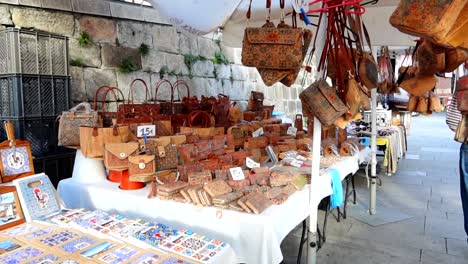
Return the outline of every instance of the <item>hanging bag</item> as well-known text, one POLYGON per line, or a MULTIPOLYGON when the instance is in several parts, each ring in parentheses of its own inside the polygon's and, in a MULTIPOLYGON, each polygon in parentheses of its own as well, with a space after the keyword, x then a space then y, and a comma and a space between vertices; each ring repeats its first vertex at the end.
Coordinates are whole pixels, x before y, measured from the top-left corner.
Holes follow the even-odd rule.
POLYGON ((468 74, 464 76, 460 77, 458 81, 457 80, 456 94, 457 106, 459 111, 463 114, 467 114, 468 112, 468 74))
POLYGON ((309 117, 314 116, 318 118, 322 124, 327 125, 331 125, 339 117, 344 114, 349 110, 337 95, 335 89, 331 87, 322 79, 315 82, 303 91, 301 92, 300 97, 302 103, 304 114, 309 117))
POLYGON ((466 24, 468 22, 467 7, 467 0, 461 0, 426 1, 418 0, 401 0, 398 6, 390 18, 390 23, 400 31, 408 34, 426 38, 431 40, 441 45, 458 47, 456 46, 466 44, 466 35, 459 35, 464 32, 467 33, 466 24))

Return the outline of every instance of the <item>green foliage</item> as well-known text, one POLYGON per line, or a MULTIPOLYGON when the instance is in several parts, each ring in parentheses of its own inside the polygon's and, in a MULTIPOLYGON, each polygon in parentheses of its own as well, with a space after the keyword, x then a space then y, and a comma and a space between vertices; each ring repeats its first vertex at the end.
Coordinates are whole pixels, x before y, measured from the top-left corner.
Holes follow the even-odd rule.
POLYGON ((163 79, 165 74, 168 74, 170 71, 168 67, 169 66, 162 66, 159 72, 160 76, 160 79, 163 79))
POLYGON ((81 67, 85 66, 84 62, 82 58, 74 58, 76 59, 71 59, 70 61, 70 65, 72 66, 81 67))
POLYGON ((224 53, 220 51, 216 51, 218 52, 215 52, 215 57, 216 58, 212 59, 213 64, 221 64, 228 65, 229 63, 229 62, 224 53))
POLYGON ((86 31, 82 31, 80 35, 79 41, 79 45, 82 47, 86 47, 91 45, 94 44, 94 43, 90 37, 90 36, 86 31))
POLYGON ((124 73, 130 73, 138 70, 138 68, 135 64, 131 59, 132 58, 125 58, 121 63, 118 68, 119 72, 124 73))
POLYGON ((147 54, 148 56, 149 50, 149 46, 143 43, 142 43, 139 48, 139 52, 144 58, 147 54))

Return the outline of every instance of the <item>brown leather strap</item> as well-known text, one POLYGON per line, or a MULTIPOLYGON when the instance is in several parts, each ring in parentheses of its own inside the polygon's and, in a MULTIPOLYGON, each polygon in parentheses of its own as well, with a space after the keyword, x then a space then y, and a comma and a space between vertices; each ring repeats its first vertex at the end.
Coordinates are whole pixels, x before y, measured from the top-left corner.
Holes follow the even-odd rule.
POLYGON ((250 0, 249 5, 249 7, 246 15, 247 19, 250 19, 251 17, 251 10, 252 0, 250 0))

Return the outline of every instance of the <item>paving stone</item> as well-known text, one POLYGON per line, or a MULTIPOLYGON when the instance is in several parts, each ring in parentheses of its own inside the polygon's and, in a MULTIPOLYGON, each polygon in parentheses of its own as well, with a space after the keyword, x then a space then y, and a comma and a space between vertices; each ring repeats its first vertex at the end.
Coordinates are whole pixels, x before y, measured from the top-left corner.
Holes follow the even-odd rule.
POLYGON ((462 240, 466 240, 466 234, 464 231, 463 223, 462 219, 457 219, 453 220, 447 219, 443 219, 432 217, 428 217, 426 221, 426 235, 450 238, 462 240))
POLYGON ((192 67, 191 72, 193 76, 204 77, 214 77, 214 65, 210 60, 207 60, 203 61, 198 61, 194 63, 192 67))
POLYGON ((462 257, 466 259, 468 259, 468 244, 466 240, 467 239, 461 240, 448 238, 447 241, 447 252, 448 254, 462 257))
POLYGON ((466 258, 451 255, 447 254, 441 254, 441 253, 429 250, 423 250, 422 252, 421 259, 422 263, 441 264, 439 263, 450 264, 466 264, 466 258))
POLYGON ((158 50, 168 52, 177 53, 179 50, 179 43, 178 34, 175 28, 171 26, 159 25, 154 24, 152 25, 145 25, 146 31, 151 34, 152 40, 152 46, 156 47, 158 50))

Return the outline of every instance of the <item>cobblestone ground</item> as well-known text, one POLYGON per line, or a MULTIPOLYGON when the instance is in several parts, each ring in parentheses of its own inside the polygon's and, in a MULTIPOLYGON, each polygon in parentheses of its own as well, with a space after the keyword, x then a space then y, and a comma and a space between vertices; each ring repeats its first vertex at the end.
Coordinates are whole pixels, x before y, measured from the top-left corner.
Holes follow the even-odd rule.
MULTIPOLYGON (((410 216, 409 219, 374 227, 350 217, 338 223, 334 217, 330 216, 327 228, 327 241, 318 253, 318 263, 355 263, 359 264, 374 263, 425 263, 429 264, 456 263, 468 263, 468 246, 463 226, 463 219, 459 188, 458 159, 460 143, 453 141, 453 134, 445 124, 445 112, 428 117, 423 116, 413 117, 408 138, 408 153, 399 163, 398 172, 391 176, 381 175, 383 183, 377 190, 377 213, 387 208, 399 211, 410 216)), ((282 244, 284 263, 296 263, 301 228, 299 226, 285 238, 282 244)), ((356 186, 358 194, 358 202, 367 208, 369 195, 366 180, 362 177, 356 177, 356 186)), ((319 223, 323 221, 324 213, 319 211, 319 223)), ((300 263, 306 263, 305 255, 300 263)))

